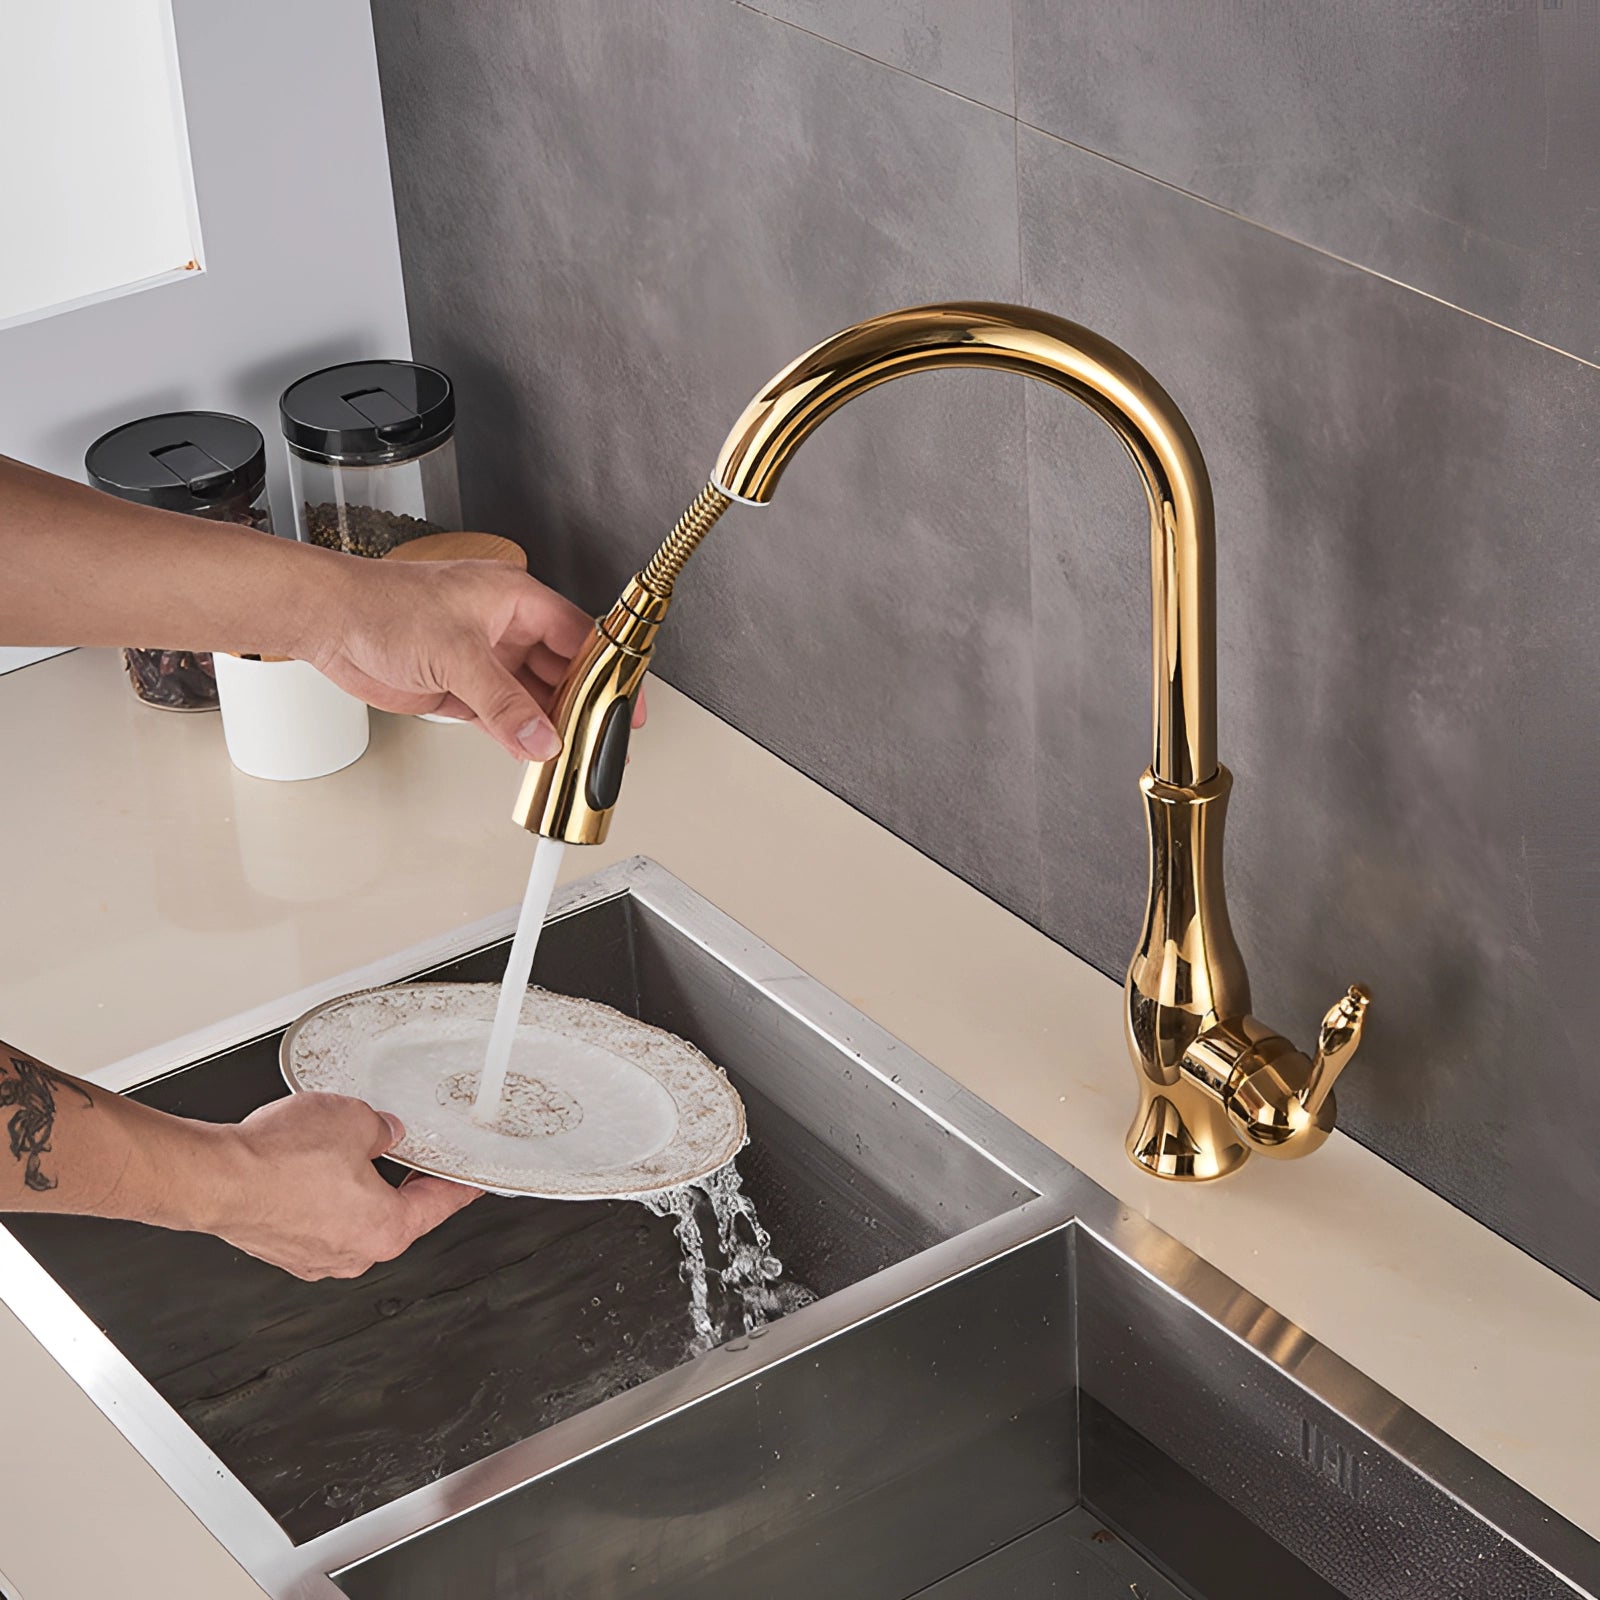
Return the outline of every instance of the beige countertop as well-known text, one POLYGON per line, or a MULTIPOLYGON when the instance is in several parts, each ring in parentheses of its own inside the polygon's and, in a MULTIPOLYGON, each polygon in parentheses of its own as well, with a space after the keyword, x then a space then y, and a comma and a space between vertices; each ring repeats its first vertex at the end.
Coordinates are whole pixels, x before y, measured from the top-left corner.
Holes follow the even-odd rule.
MULTIPOLYGON (((1306 1163, 1253 1162, 1229 1181, 1204 1187, 1162 1185, 1136 1172, 1121 1152, 1132 1096, 1116 985, 685 698, 657 684, 609 844, 567 854, 568 879, 638 853, 651 856, 1117 1195, 1580 1526, 1600 1537, 1600 1304, 1341 1134, 1306 1163)), ((515 765, 477 732, 375 715, 372 750, 355 767, 315 783, 277 786, 241 777, 227 763, 217 717, 161 714, 133 702, 111 653, 83 651, 0 678, 0 817, 5 889, 0 1033, 68 1071, 111 1074, 117 1062, 515 905, 524 884, 532 842, 509 823, 515 765)), ((8 1310, 0 1311, 0 1567, 27 1600, 260 1596, 257 1589, 8 1310)))

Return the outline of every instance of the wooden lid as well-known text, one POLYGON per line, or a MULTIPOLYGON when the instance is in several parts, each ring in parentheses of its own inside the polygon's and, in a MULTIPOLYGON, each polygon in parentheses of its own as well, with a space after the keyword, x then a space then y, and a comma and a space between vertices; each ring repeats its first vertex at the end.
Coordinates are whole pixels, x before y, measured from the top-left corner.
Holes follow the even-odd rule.
POLYGON ((445 532, 420 537, 398 545, 386 553, 383 559, 414 562, 464 560, 483 560, 499 562, 526 570, 526 554, 515 542, 500 536, 474 532, 445 532))

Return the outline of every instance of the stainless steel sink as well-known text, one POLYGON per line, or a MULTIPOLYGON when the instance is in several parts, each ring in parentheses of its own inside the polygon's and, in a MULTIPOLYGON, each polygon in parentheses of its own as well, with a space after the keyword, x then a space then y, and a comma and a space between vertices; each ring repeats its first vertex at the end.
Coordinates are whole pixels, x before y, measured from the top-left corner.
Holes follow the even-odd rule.
MULTIPOLYGON (((725 1066, 747 1100, 753 1141, 740 1166, 792 1274, 820 1298, 761 1332, 695 1356, 670 1226, 635 1207, 482 1200, 409 1253, 353 1284, 300 1285, 210 1239, 82 1219, 18 1218, 0 1236, 0 1293, 266 1591, 276 1597, 486 1597, 936 1600, 1055 1597, 1538 1597, 1600 1594, 1600 1547, 1111 1197, 652 864, 633 861, 564 894, 540 950, 537 981, 606 1001, 687 1036, 725 1066)), ((212 1052, 140 1074, 140 1097, 194 1115, 232 1119, 277 1093, 276 1031, 319 995, 295 997, 212 1052)), ((489 980, 503 959, 502 926, 350 975, 346 987, 409 976, 489 980)))

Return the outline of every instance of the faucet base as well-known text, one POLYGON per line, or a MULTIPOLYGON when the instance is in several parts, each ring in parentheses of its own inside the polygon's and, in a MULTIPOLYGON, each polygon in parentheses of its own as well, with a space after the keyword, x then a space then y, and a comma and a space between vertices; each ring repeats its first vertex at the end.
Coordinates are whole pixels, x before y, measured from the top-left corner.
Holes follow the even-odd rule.
POLYGON ((1142 935, 1129 969, 1126 992, 1126 1037, 1139 1089, 1139 1103, 1126 1143, 1128 1155, 1144 1171, 1170 1180, 1203 1181, 1227 1175, 1249 1156, 1218 1095, 1189 1071, 1188 1056, 1193 1042, 1222 1017, 1249 1013, 1249 980, 1228 919, 1223 889, 1223 835, 1231 775, 1221 767, 1210 778, 1186 787, 1165 783, 1149 770, 1140 781, 1151 849, 1150 896, 1142 935))
POLYGON ((1205 1181, 1226 1176, 1244 1163, 1250 1154, 1232 1131, 1226 1112, 1212 1098, 1182 1082, 1166 1088, 1145 1085, 1139 1110, 1125 1144, 1130 1159, 1145 1172, 1157 1177, 1180 1181, 1205 1181))

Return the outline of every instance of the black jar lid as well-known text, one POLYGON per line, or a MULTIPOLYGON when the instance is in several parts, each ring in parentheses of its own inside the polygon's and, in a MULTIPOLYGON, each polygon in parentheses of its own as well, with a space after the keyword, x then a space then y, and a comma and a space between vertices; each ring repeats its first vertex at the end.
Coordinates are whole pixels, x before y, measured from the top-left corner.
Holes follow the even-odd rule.
POLYGON ((128 501, 185 513, 206 515, 221 504, 253 502, 264 489, 266 473, 265 441, 259 430, 246 419, 214 412, 190 411, 154 415, 125 424, 98 438, 85 453, 85 469, 90 484, 128 501))
POLYGON ((304 458, 350 465, 380 465, 411 460, 450 439, 455 423, 455 399, 449 379, 436 369, 405 361, 378 360, 343 364, 312 373, 286 388, 279 403, 283 434, 292 451, 304 458))

